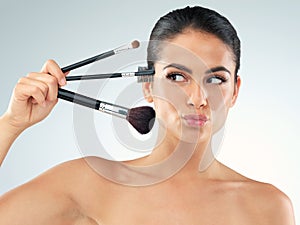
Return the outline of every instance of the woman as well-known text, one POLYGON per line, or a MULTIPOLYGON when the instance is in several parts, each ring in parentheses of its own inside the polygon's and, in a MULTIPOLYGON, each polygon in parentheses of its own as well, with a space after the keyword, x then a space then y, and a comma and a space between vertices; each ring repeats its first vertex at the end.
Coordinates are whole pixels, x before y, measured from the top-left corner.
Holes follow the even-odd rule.
MULTIPOLYGON (((211 141, 213 134, 223 126, 229 109, 233 106, 238 96, 241 80, 238 74, 240 59, 240 43, 235 30, 226 18, 211 10, 200 7, 189 7, 168 13, 158 21, 151 34, 148 50, 148 66, 154 66, 156 72, 154 82, 142 84, 146 101, 154 103, 157 117, 161 125, 160 131, 163 137, 149 156, 125 162, 120 166, 107 161, 93 158, 70 161, 51 169, 37 178, 2 196, 0 200, 0 224, 184 224, 294 224, 291 202, 286 195, 271 185, 254 181, 235 172, 211 157, 211 141)), ((57 101, 57 88, 65 84, 65 76, 55 62, 50 60, 44 66, 40 73, 30 73, 26 78, 21 78, 16 87, 9 108, 0 121, 1 137, 0 141, 1 163, 12 143, 23 130, 45 118, 51 111, 57 101)))

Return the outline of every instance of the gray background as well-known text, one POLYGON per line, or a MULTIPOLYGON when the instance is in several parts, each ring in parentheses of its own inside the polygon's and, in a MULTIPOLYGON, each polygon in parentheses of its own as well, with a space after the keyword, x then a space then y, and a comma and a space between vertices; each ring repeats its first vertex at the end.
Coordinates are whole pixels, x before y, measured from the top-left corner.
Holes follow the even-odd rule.
MULTIPOLYGON (((0 8, 0 50, 1 73, 0 78, 0 114, 4 113, 8 105, 12 89, 19 78, 32 71, 39 71, 45 61, 50 58, 55 59, 62 67, 69 64, 136 39, 147 40, 151 29, 158 18, 172 9, 184 6, 197 4, 215 9, 229 18, 237 29, 242 41, 242 68, 240 72, 243 81, 239 98, 228 119, 222 151, 218 154, 218 159, 239 172, 254 179, 274 184, 290 196, 293 202, 297 221, 300 221, 300 197, 298 193, 300 186, 300 178, 298 162, 300 157, 299 130, 299 88, 300 80, 299 71, 300 33, 299 28, 300 14, 300 1, 183 1, 178 0, 160 1, 98 1, 94 0, 80 1, 35 1, 31 0, 23 1, 1 1, 0 8)), ((76 145, 73 128, 73 105, 60 101, 52 113, 47 119, 24 132, 13 145, 0 170, 0 194, 31 179, 51 167, 68 160, 80 157, 81 154, 76 145)), ((76 90, 76 84, 70 84, 67 88, 76 90)))

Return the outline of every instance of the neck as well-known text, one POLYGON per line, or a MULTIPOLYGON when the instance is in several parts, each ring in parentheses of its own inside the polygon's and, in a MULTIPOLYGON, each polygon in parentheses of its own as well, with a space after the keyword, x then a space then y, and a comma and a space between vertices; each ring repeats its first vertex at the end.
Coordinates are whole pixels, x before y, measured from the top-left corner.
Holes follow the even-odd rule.
POLYGON ((138 166, 149 166, 161 164, 161 165, 166 164, 162 167, 175 168, 181 168, 185 171, 191 172, 192 171, 200 172, 206 170, 212 163, 215 159, 212 152, 211 143, 211 138, 207 138, 198 142, 193 143, 187 142, 182 141, 166 132, 159 130, 157 143, 151 154, 145 157, 131 161, 128 161, 129 165, 138 166))
POLYGON ((169 133, 165 133, 168 135, 162 135, 161 141, 158 139, 158 144, 150 155, 139 159, 118 163, 110 161, 107 161, 99 163, 99 160, 94 158, 90 160, 94 167, 98 167, 97 169, 106 177, 113 180, 118 183, 123 184, 137 186, 145 186, 162 182, 168 180, 174 181, 185 182, 187 179, 181 179, 183 178, 187 178, 192 181, 195 178, 200 178, 203 180, 214 177, 218 167, 218 164, 213 155, 211 149, 211 138, 204 138, 196 143, 190 143, 181 141, 175 138, 169 133))

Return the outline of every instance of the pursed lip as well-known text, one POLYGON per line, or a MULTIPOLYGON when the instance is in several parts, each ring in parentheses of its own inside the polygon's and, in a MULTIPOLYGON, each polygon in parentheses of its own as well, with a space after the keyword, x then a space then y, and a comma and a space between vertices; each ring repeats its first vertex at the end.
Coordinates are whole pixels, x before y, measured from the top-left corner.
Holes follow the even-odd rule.
POLYGON ((197 114, 189 114, 187 115, 183 115, 182 117, 184 120, 188 125, 197 127, 202 126, 208 121, 208 119, 205 115, 197 114))

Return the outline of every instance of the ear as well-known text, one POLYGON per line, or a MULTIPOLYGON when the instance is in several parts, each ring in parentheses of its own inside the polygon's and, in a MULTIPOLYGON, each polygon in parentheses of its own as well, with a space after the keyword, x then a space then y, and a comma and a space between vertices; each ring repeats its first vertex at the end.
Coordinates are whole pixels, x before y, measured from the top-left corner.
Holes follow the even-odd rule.
POLYGON ((152 82, 144 82, 142 88, 143 88, 143 92, 145 100, 149 103, 152 103, 153 101, 152 86, 152 82))
POLYGON ((233 96, 231 101, 231 105, 230 107, 234 106, 234 105, 236 101, 238 96, 241 83, 241 79, 239 75, 238 74, 236 84, 234 86, 234 91, 233 96))

